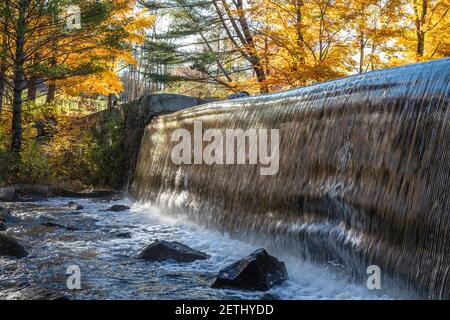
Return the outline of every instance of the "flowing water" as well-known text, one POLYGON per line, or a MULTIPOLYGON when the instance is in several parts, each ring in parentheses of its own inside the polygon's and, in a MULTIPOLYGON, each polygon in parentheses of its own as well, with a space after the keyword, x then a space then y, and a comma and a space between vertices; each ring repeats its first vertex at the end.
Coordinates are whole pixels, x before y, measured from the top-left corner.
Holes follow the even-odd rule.
MULTIPOLYGON (((265 293, 258 292, 254 293, 236 290, 220 290, 209 288, 219 270, 264 245, 264 241, 244 242, 233 238, 227 234, 209 230, 191 223, 182 218, 171 217, 150 204, 141 205, 128 201, 119 201, 132 207, 131 211, 115 213, 103 211, 115 203, 89 200, 76 200, 85 208, 76 214, 65 206, 70 199, 52 199, 47 201, 30 204, 10 204, 9 208, 23 221, 14 225, 8 232, 21 238, 30 252, 27 258, 19 260, 0 257, 0 298, 13 298, 36 297, 36 292, 42 289, 63 293, 73 299, 260 299, 265 293), (141 249, 157 239, 181 242, 210 254, 211 259, 189 263, 178 263, 174 262, 154 263, 136 259, 141 249), (66 291, 66 268, 73 265, 80 266, 82 291, 66 291), (55 221, 67 228, 42 228, 42 222, 55 221), (118 238, 115 234, 126 232, 132 234, 130 239, 118 238), (67 229, 71 225, 75 230, 67 229)), ((354 281, 336 265, 318 265, 303 261, 287 252, 279 251, 276 256, 286 262, 290 279, 283 284, 275 287, 268 292, 282 299, 390 299, 399 297, 385 295, 372 291, 354 281)))
POLYGON ((326 266, 329 261, 344 266, 345 272, 363 281, 368 265, 380 266, 384 281, 395 291, 417 292, 423 298, 450 298, 450 171, 450 58, 417 64, 377 71, 270 95, 224 102, 217 102, 158 117, 146 128, 131 194, 142 202, 150 201, 165 209, 166 214, 184 215, 198 224, 228 232, 244 241, 251 238, 262 239, 275 250, 275 255, 287 251, 302 261, 314 261, 326 266), (258 165, 175 165, 170 158, 175 143, 170 141, 172 132, 180 127, 194 133, 194 122, 202 121, 203 129, 280 129, 280 167, 277 175, 261 177, 258 165))

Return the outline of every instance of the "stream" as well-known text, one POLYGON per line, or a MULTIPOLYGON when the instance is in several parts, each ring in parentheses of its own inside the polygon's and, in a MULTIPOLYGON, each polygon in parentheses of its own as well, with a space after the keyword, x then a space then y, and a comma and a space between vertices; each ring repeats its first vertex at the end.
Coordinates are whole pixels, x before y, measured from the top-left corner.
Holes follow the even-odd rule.
POLYGON ((292 299, 386 299, 399 298, 368 290, 362 283, 357 283, 335 265, 320 265, 302 261, 285 252, 268 252, 286 263, 289 280, 267 292, 250 292, 235 290, 217 290, 210 287, 220 269, 246 256, 264 245, 255 241, 251 242, 235 239, 229 235, 197 226, 182 218, 169 217, 152 205, 135 203, 128 199, 117 201, 105 201, 93 199, 76 199, 84 210, 76 211, 67 208, 67 204, 72 199, 56 198, 32 203, 6 203, 1 205, 12 211, 14 215, 22 220, 9 226, 8 234, 18 237, 29 252, 30 256, 19 260, 0 256, 0 299, 44 298, 67 299, 167 299, 260 299, 269 296, 285 300, 292 299), (181 242, 211 255, 211 259, 190 263, 162 262, 148 262, 136 259, 141 250, 156 239, 181 242), (81 290, 68 290, 66 284, 68 276, 67 271, 68 266, 78 266, 81 271, 81 290), (111 212, 105 211, 114 204, 126 204, 132 209, 124 212, 111 212))

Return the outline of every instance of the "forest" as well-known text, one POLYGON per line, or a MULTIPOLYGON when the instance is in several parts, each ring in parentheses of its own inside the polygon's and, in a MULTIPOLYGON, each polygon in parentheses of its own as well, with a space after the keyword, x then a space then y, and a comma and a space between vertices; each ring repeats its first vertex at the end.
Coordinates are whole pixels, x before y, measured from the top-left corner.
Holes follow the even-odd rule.
POLYGON ((203 98, 223 99, 232 94, 244 91, 252 95, 266 94, 384 68, 446 57, 450 55, 450 2, 444 0, 162 0, 1 0, 0 12, 0 184, 25 182, 32 183, 60 184, 77 187, 106 184, 104 176, 114 165, 118 156, 115 148, 118 125, 113 119, 107 125, 108 131, 100 143, 95 135, 89 131, 86 116, 102 110, 114 109, 118 105, 131 102, 148 93, 174 93, 203 98))

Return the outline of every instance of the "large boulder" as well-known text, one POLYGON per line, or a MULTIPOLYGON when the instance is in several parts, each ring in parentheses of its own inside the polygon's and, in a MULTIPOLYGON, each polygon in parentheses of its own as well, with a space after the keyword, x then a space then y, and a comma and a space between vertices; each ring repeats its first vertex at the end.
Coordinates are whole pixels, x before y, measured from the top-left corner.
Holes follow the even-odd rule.
POLYGON ((35 201, 44 200, 52 196, 52 193, 50 188, 46 186, 40 185, 31 185, 19 184, 13 186, 15 193, 15 197, 13 201, 22 202, 30 202, 35 201))
POLYGON ((143 250, 139 256, 140 259, 163 262, 162 261, 170 260, 170 259, 181 262, 192 262, 198 260, 205 260, 209 258, 209 255, 197 250, 191 248, 181 243, 174 241, 173 242, 163 241, 156 240, 155 242, 151 244, 143 250))
POLYGON ((13 223, 18 221, 19 219, 13 216, 10 211, 0 206, 0 222, 9 223, 13 223))
POLYGON ((86 190, 81 193, 82 198, 83 197, 92 198, 97 198, 111 200, 115 200, 123 198, 124 194, 120 191, 107 189, 89 189, 91 190, 86 190))
POLYGON ((130 207, 123 205, 114 205, 110 207, 107 211, 116 212, 121 212, 130 210, 130 207))
POLYGON ((5 234, 0 232, 0 256, 9 256, 19 258, 27 257, 28 253, 22 245, 15 239, 5 234))
POLYGON ((126 239, 131 239, 132 237, 132 233, 130 232, 122 232, 118 231, 120 232, 115 232, 111 235, 115 238, 126 239))
POLYGON ((0 202, 12 202, 17 200, 18 198, 15 188, 11 187, 0 187, 0 202))
POLYGON ((0 201, 7 202, 30 202, 35 201, 44 200, 50 197, 74 197, 78 195, 81 197, 85 197, 79 193, 74 192, 60 188, 53 188, 41 185, 37 185, 15 184, 17 185, 0 188, 0 201))
POLYGON ((112 200, 119 199, 123 198, 123 193, 119 191, 106 189, 90 189, 79 192, 72 191, 60 188, 51 188, 52 196, 55 197, 79 198, 101 199, 112 200))
POLYGON ((82 210, 83 208, 83 206, 82 206, 76 202, 74 201, 70 201, 67 205, 67 207, 73 210, 82 210))
POLYGON ((123 198, 123 192, 114 190, 104 189, 90 189, 79 192, 57 187, 49 187, 41 185, 32 185, 19 184, 12 186, 0 188, 0 202, 16 202, 33 201, 44 200, 51 197, 81 198, 103 199, 110 200, 115 200, 123 198))
POLYGON ((68 231, 75 231, 79 230, 78 228, 73 226, 65 225, 51 221, 48 221, 44 223, 43 222, 42 226, 50 228, 58 228, 65 229, 68 231))
POLYGON ((265 249, 259 249, 250 255, 221 270, 211 288, 227 288, 257 291, 266 291, 288 279, 288 275, 284 262, 281 262, 274 257, 269 255, 265 249))

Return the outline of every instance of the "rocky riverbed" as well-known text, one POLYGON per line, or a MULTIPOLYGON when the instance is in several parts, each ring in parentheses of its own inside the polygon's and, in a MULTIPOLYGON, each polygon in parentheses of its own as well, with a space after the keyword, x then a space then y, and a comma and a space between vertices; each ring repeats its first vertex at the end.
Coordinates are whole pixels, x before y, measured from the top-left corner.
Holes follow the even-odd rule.
POLYGON ((299 261, 294 257, 281 253, 276 257, 286 262, 289 278, 266 292, 211 288, 219 271, 258 249, 260 244, 252 244, 233 239, 228 235, 193 225, 181 218, 172 218, 160 213, 158 209, 149 205, 138 205, 127 199, 84 198, 75 200, 71 198, 53 198, 32 202, 0 202, 0 206, 11 212, 12 220, 5 221, 6 230, 3 234, 17 239, 29 254, 22 258, 0 256, 0 299, 261 299, 266 297, 285 299, 372 299, 389 298, 369 291, 364 286, 353 282, 346 276, 330 266, 319 266, 299 261), (171 260, 159 262, 139 259, 140 252, 157 239, 164 241, 178 241, 206 254, 208 258, 189 262, 178 262, 171 260), (69 290, 67 284, 74 266, 80 270, 80 290, 69 290))

